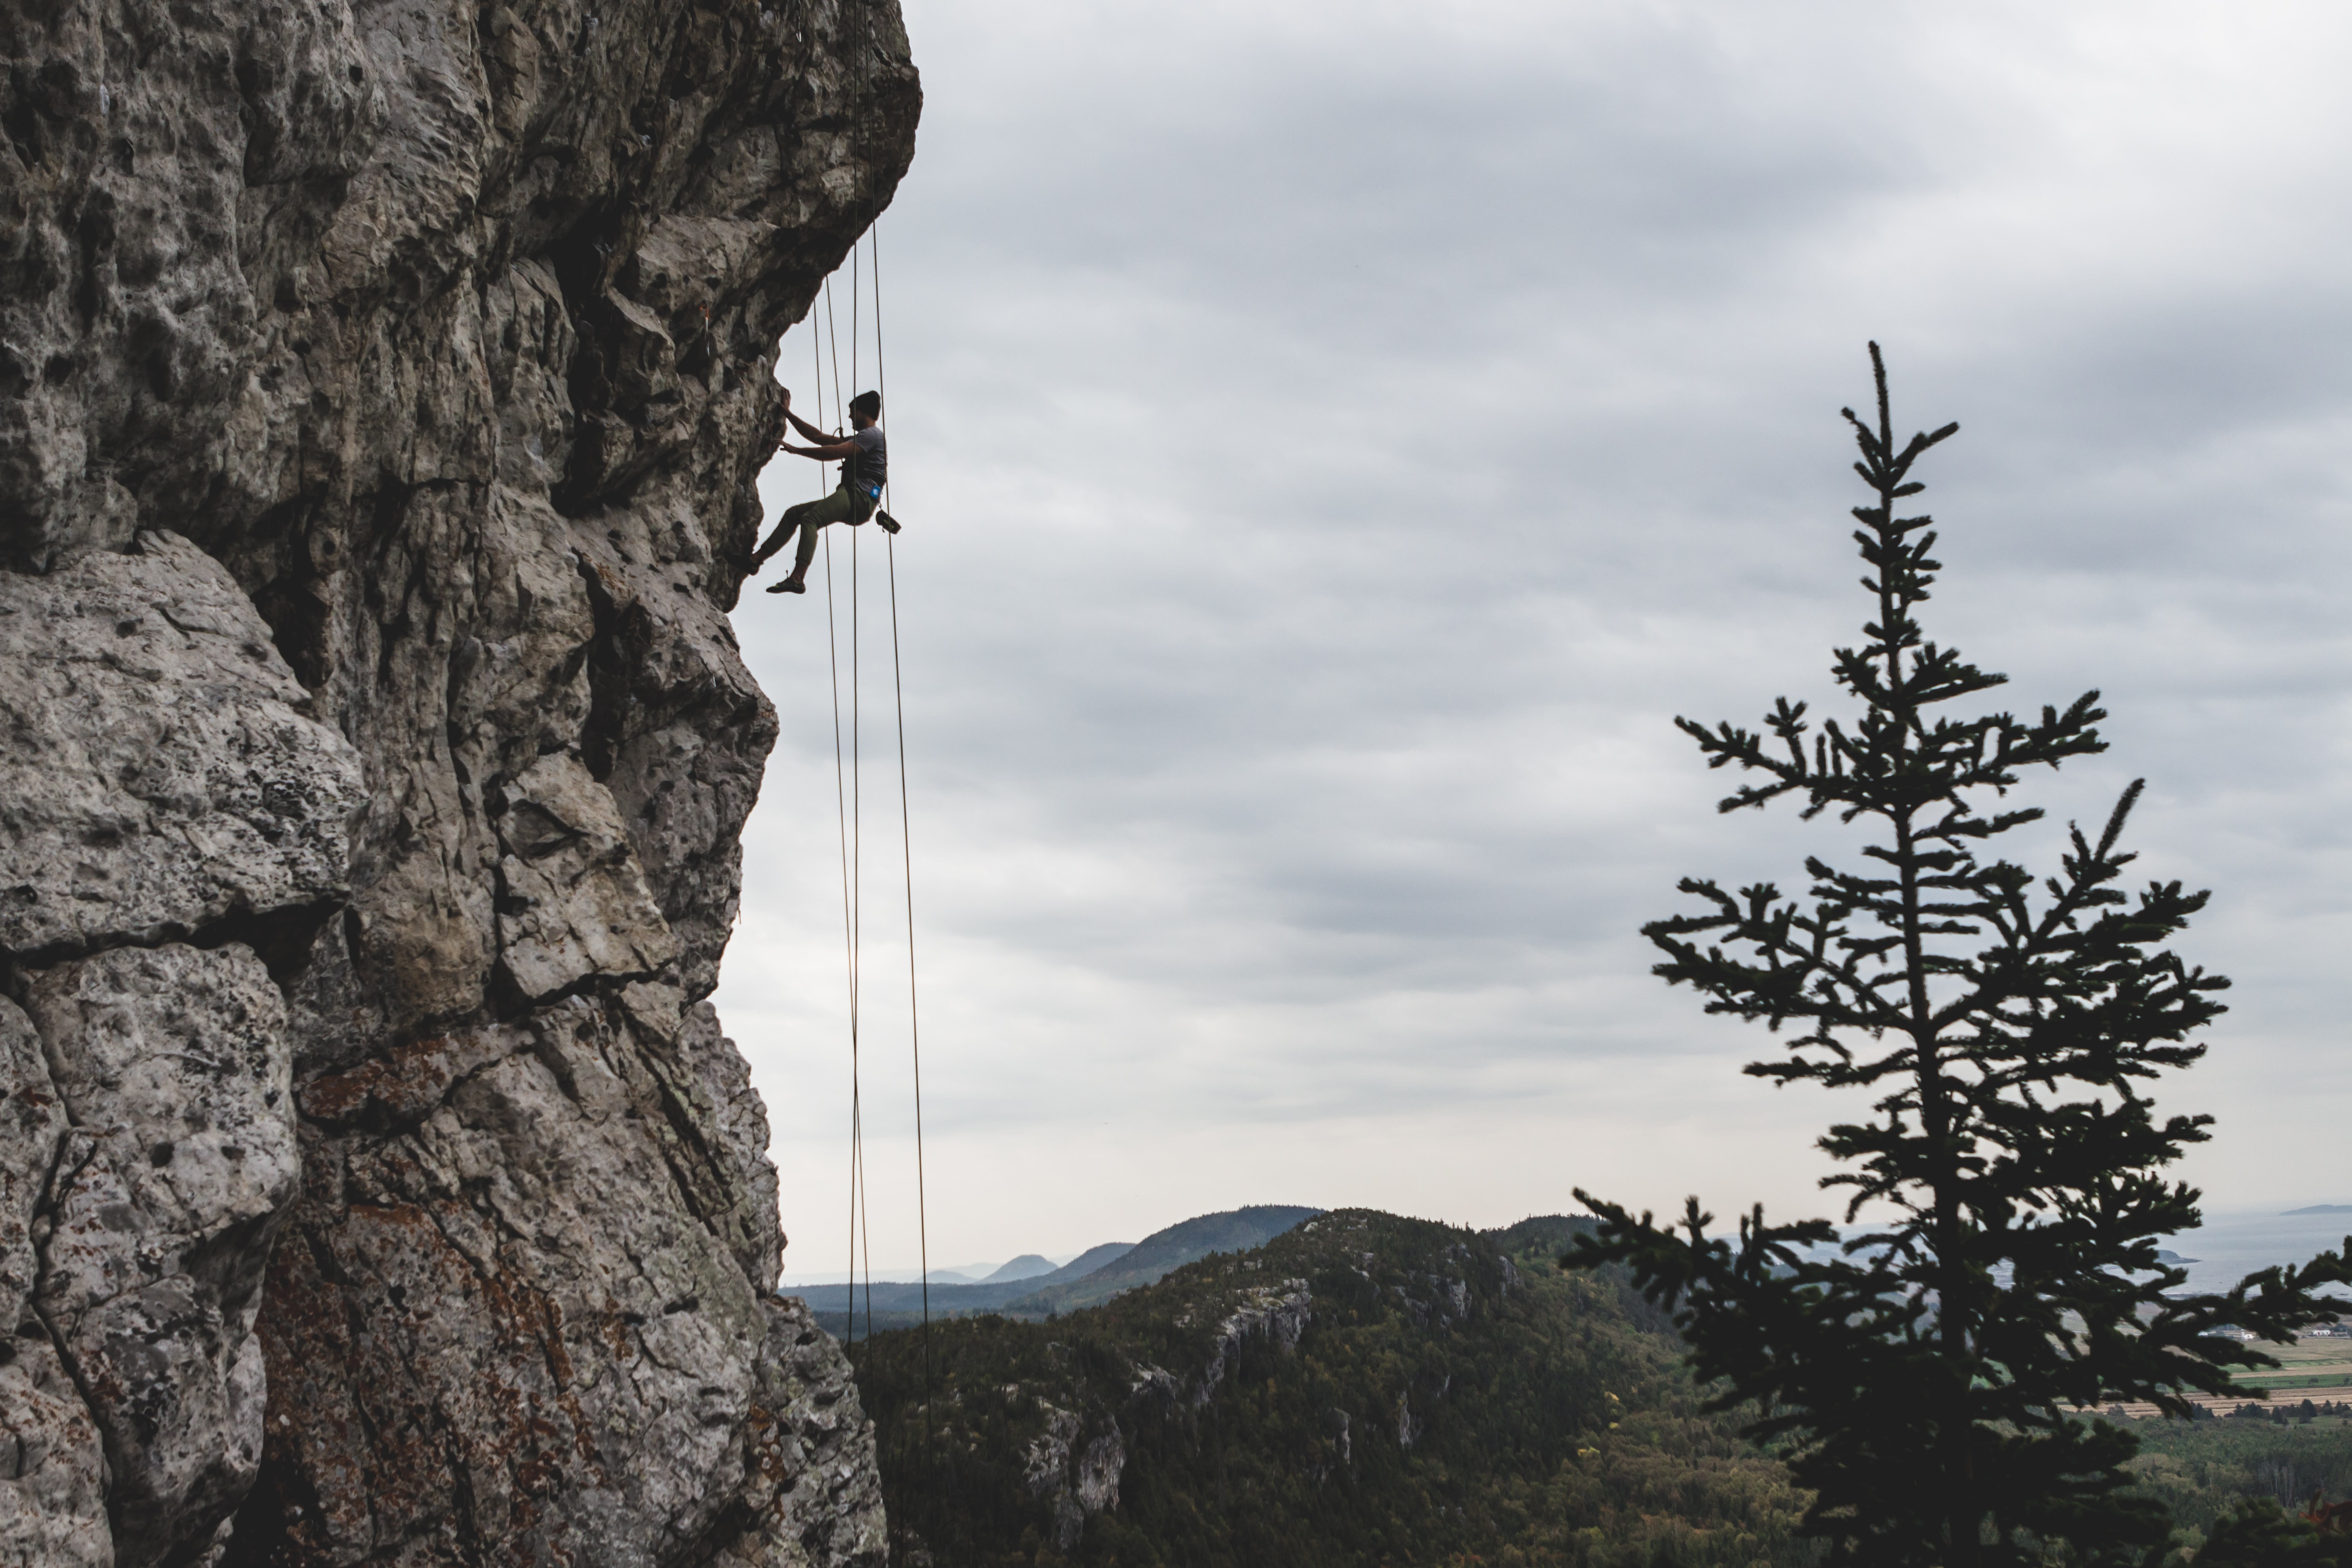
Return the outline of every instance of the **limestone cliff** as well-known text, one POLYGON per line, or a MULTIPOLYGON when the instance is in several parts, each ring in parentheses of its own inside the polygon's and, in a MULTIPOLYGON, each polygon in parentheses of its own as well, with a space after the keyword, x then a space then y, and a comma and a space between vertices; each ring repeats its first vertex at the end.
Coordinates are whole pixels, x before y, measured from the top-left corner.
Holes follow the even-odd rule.
POLYGON ((911 156, 920 93, 893 0, 0 0, 0 1564, 866 1564, 883 1554, 872 1435, 836 1348, 773 1289, 782 1244, 761 1106, 708 1002, 738 899, 739 838, 776 727, 728 628, 774 413, 775 342, 891 194, 911 156))

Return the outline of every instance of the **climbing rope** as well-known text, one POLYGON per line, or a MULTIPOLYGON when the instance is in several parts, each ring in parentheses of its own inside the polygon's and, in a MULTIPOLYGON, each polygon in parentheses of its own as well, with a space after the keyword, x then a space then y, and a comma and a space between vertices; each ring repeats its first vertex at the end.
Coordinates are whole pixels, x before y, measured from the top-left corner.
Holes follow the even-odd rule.
MULTIPOLYGON (((907 764, 901 644, 896 576, 895 526, 885 529, 886 563, 889 602, 894 711, 901 812, 902 882, 907 921, 909 1027, 917 1153, 919 1282, 923 1370, 921 1467, 927 1490, 934 1455, 931 1430, 933 1373, 929 1290, 927 1173, 925 1170, 920 1083, 919 1009, 914 922, 910 807, 907 764)), ((867 266, 872 268, 877 389, 888 410, 879 255, 879 200, 862 237, 867 266)), ((866 93, 875 50, 870 0, 861 0, 852 124, 863 123, 857 113, 866 93)), ((862 272, 858 260, 859 243, 854 242, 851 252, 851 376, 856 382, 861 365, 862 272)), ((887 520, 893 479, 886 468, 877 513, 887 520)), ((851 541, 854 582, 859 542, 854 531, 851 541)), ((870 1284, 868 1291, 868 1339, 872 1333, 870 1284)), ((900 1426, 911 1441, 911 1422, 900 1426)))
MULTIPOLYGON (((934 1379, 928 1292, 927 1188, 920 1078, 919 1009, 912 872, 910 793, 908 777, 900 629, 895 566, 895 531, 884 533, 890 615, 893 689, 901 805, 902 869, 906 915, 910 1047, 917 1157, 919 1268, 921 1285, 921 1344, 923 1358, 923 1459, 927 1479, 932 1456, 931 1404, 934 1379)), ((883 318, 877 215, 867 234, 869 263, 873 268, 877 389, 887 411, 888 404, 883 336, 883 318)), ((887 511, 893 480, 886 468, 881 510, 887 511)))
MULTIPOLYGON (((851 617, 851 736, 845 778, 841 721, 839 640, 829 535, 821 535, 824 552, 830 680, 836 767, 836 801, 843 888, 844 925, 852 1061, 852 1107, 848 1193, 849 1267, 845 1277, 845 1341, 854 1344, 860 1220, 863 1209, 862 1106, 859 1059, 862 868, 862 791, 859 774, 859 718, 855 568, 853 557, 851 617)), ((812 326, 818 423, 823 426, 824 395, 823 348, 812 326)), ((837 335, 834 337, 834 405, 837 415, 843 406, 838 376, 837 335)), ((834 327, 829 279, 825 287, 827 326, 834 327)), ((869 1253, 867 1290, 869 1338, 871 1322, 869 1253)), ((820 468, 817 475, 822 497, 824 474, 820 468)))
MULTIPOLYGON (((928 1204, 921 1090, 919 1004, 912 868, 910 789, 908 777, 902 654, 893 527, 884 532, 889 603, 894 710, 901 811, 902 881, 906 915, 911 1074, 916 1140, 922 1359, 922 1459, 927 1483, 935 1453, 931 1423, 934 1381, 929 1298, 928 1204)), ((886 412, 889 408, 879 254, 879 197, 864 238, 872 273, 877 392, 886 412)), ((863 99, 876 52, 870 0, 862 0, 859 8, 864 35, 858 53, 858 97, 863 99)), ((894 495, 892 472, 886 468, 877 514, 887 517, 894 495)), ((857 314, 853 308, 853 380, 857 362, 857 314)), ((857 287, 855 244, 852 250, 854 307, 857 287)))
MULTIPOLYGON (((847 563, 848 721, 845 738, 842 720, 842 610, 834 571, 829 531, 819 535, 824 547, 836 774, 836 800, 852 1058, 850 1295, 845 1308, 853 1316, 860 1291, 866 1298, 868 1334, 872 1330, 869 1184, 862 1149, 862 567, 860 540, 854 531, 849 537, 847 563)), ((886 581, 890 616, 894 723, 901 809, 902 889, 906 897, 911 1060, 915 1099, 922 1315, 928 1352, 928 1190, 920 1099, 919 972, 915 947, 911 858, 911 793, 907 765, 903 680, 903 645, 896 585, 895 541, 886 538, 886 581)), ((863 367, 858 321, 865 311, 866 275, 870 268, 877 324, 877 387, 887 407, 887 370, 883 365, 877 224, 853 249, 852 381, 863 367)), ((838 354, 838 321, 828 279, 822 332, 813 331, 813 359, 820 420, 829 383, 835 415, 847 406, 838 354)), ((885 508, 895 488, 885 473, 885 508)))
MULTIPOLYGON (((868 1176, 864 1162, 862 1086, 862 657, 859 540, 852 528, 847 549, 848 734, 843 737, 841 631, 829 531, 820 531, 824 553, 851 1059, 851 1103, 848 1198, 849 1268, 845 1285, 845 1344, 855 1349, 857 1300, 862 1283, 869 1342, 874 1333, 868 1176)), ((923 1461, 927 1473, 933 1458, 931 1405, 934 1376, 929 1296, 928 1198, 920 1079, 919 992, 915 935, 910 805, 904 705, 903 662, 893 531, 886 529, 886 558, 901 838, 916 1152, 921 1312, 923 1461)), ((887 409, 877 211, 850 249, 851 392, 862 366, 862 321, 866 305, 865 271, 871 268, 877 387, 887 409)), ((843 388, 833 279, 823 285, 823 322, 810 316, 815 424, 840 437, 849 405, 843 388), (829 369, 834 420, 827 426, 824 400, 829 369)), ((875 50, 871 5, 859 4, 851 124, 859 125, 875 50)), ((887 514, 893 481, 886 469, 880 512, 887 514)), ((819 496, 826 493, 819 468, 819 496)))

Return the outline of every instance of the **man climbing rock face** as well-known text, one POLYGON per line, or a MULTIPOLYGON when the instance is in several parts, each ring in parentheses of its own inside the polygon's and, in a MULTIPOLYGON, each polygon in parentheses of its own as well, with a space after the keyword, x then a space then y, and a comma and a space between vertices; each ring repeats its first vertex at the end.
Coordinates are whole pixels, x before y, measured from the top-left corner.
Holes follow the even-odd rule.
POLYGON ((802 447, 780 438, 777 450, 822 461, 838 461, 842 464, 839 486, 829 496, 789 508, 751 559, 753 574, 797 531, 800 537, 793 567, 787 578, 765 590, 772 594, 805 592, 805 576, 814 554, 819 529, 837 521, 857 526, 875 516, 887 478, 887 440, 878 425, 882 410, 880 395, 869 389, 852 399, 848 406, 854 429, 849 438, 836 440, 792 412, 789 390, 783 392, 782 418, 815 445, 802 447))

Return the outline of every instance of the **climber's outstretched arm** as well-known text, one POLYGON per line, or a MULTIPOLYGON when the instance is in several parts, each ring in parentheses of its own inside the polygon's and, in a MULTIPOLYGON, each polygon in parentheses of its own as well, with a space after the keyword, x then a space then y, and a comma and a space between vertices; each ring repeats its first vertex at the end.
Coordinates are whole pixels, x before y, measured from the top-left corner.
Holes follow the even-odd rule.
POLYGON ((832 438, 827 432, 802 418, 796 414, 792 412, 788 402, 784 411, 786 418, 793 428, 797 429, 803 437, 813 441, 824 442, 832 438))
POLYGON ((835 438, 826 432, 799 416, 792 408, 792 395, 789 388, 780 388, 782 402, 779 410, 779 426, 777 431, 779 449, 783 449, 783 439, 795 428, 806 438, 819 443, 830 442, 835 438))

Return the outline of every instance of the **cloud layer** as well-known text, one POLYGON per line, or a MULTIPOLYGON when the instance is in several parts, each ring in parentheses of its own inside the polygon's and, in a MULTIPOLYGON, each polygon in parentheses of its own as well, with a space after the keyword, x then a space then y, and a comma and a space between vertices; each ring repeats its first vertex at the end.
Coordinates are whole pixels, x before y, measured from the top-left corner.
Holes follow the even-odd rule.
MULTIPOLYGON (((1868 395, 1865 338, 1887 345, 1901 424, 1964 423, 1928 474, 1948 571, 1928 626, 2011 677, 2021 707, 2105 691, 2113 752, 2032 793, 2056 817, 2098 816, 2130 777, 2152 780, 2134 836, 2147 873, 2217 889, 2188 955, 2240 981, 2211 1057, 2175 1096, 2224 1120, 2192 1169, 2225 1207, 2345 1199, 2324 1161, 2347 1100, 2347 20, 2327 7, 1782 5, 909 5, 929 100, 917 163, 880 230, 922 999, 931 1256, 1069 1250, 1238 1202, 1364 1203, 1486 1224, 1564 1207, 1578 1183, 1645 1204, 1811 1205, 1821 1097, 1764 1089, 1736 1070, 1769 1044, 1653 981, 1636 926, 1674 908, 1679 875, 1789 879, 1836 830, 1711 809, 1722 789, 1670 727, 1674 714, 1751 721, 1778 695, 1829 699, 1828 656, 1864 618, 1844 510, 1860 499, 1837 409, 1868 395)), ((745 909, 719 1001, 770 1102, 796 1268, 835 1268, 847 1246, 848 1055, 825 601, 751 594, 736 622, 785 726, 747 848, 745 909)), ((860 535, 866 1105, 875 1260, 910 1263, 917 1247, 885 556, 860 535)), ((844 384, 873 378, 870 275, 852 369, 847 275, 834 297, 844 384)), ((816 489, 809 464, 782 458, 765 479, 772 509, 816 489)), ((786 339, 782 376, 811 405, 807 329, 786 339)), ((831 542, 843 658, 850 615, 847 536, 831 542)))

